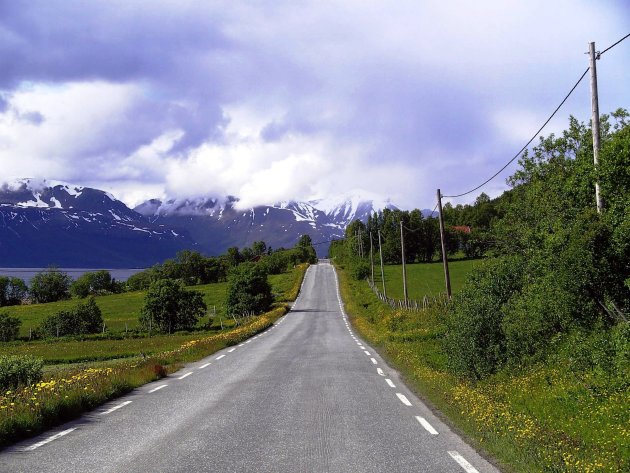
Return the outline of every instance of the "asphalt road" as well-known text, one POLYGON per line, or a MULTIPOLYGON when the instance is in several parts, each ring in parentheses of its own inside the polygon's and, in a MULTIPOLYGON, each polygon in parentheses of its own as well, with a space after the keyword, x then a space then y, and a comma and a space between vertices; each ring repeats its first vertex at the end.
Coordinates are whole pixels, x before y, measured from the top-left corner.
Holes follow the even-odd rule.
POLYGON ((292 310, 272 328, 240 345, 223 350, 159 381, 144 386, 83 417, 0 453, 0 471, 5 472, 292 472, 493 472, 498 471, 444 424, 403 385, 395 372, 388 367, 373 349, 359 339, 349 325, 341 307, 335 273, 331 265, 323 263, 309 268, 299 297, 292 310))

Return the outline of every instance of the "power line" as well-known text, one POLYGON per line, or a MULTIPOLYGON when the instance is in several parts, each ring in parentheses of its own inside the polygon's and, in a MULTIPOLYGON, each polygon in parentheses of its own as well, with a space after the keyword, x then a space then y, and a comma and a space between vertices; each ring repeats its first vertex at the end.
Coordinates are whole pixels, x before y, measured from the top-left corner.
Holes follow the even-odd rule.
POLYGON ((630 37, 630 33, 628 34, 613 44, 604 50, 598 53, 598 57, 597 58, 608 51, 629 37, 630 37))
POLYGON ((590 68, 587 68, 562 101, 543 124, 530 139, 505 165, 489 178, 479 185, 474 188, 462 193, 455 195, 442 195, 442 197, 449 198, 455 198, 464 196, 473 192, 484 186, 496 177, 512 163, 532 142, 552 119, 562 106, 568 99, 573 92, 586 75, 590 68))

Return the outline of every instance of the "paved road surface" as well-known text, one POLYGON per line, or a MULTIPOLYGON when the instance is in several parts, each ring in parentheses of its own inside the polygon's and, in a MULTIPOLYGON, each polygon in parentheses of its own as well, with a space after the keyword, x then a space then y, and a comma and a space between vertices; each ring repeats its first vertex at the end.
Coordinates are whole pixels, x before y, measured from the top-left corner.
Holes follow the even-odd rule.
POLYGON ((493 472, 498 471, 445 426, 402 384, 397 376, 374 351, 353 333, 341 308, 335 273, 331 265, 323 263, 309 268, 300 295, 292 310, 272 328, 243 344, 223 350, 164 379, 144 386, 125 396, 109 403, 88 415, 0 453, 0 472, 187 472, 455 472, 493 472))

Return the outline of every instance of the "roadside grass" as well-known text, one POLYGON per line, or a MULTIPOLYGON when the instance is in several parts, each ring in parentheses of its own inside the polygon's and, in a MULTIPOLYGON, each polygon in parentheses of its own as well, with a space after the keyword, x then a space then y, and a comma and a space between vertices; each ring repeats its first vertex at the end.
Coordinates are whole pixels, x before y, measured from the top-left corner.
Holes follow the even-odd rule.
MULTIPOLYGON (((442 262, 433 262, 431 263, 415 263, 406 265, 409 299, 421 301, 425 295, 431 297, 446 292, 443 266, 442 262)), ((388 297, 396 299, 404 299, 402 265, 384 265, 386 288, 388 297)), ((467 276, 480 260, 462 260, 449 261, 449 269, 452 291, 456 292, 462 287, 467 276)), ((379 266, 375 260, 374 277, 376 286, 382 293, 382 280, 379 266)))
MULTIPOLYGON (((53 426, 77 417, 81 414, 148 382, 154 381, 178 369, 184 363, 200 359, 228 346, 237 344, 258 333, 264 331, 288 311, 287 303, 278 302, 269 312, 249 319, 239 326, 220 331, 182 335, 167 335, 141 340, 154 344, 143 357, 94 362, 87 365, 63 365, 66 369, 59 369, 59 365, 45 371, 44 379, 38 383, 3 392, 0 396, 0 448, 25 438, 33 436, 53 426)), ((296 296, 308 265, 301 265, 289 273, 273 279, 272 283, 284 291, 278 294, 278 299, 289 299, 292 294, 296 296)), ((106 345, 96 348, 95 343, 116 342, 120 340, 75 342, 81 344, 77 350, 85 354, 99 348, 104 355, 108 349, 106 345)))
MULTIPOLYGON (((100 296, 95 297, 96 303, 101 310, 106 328, 109 332, 122 332, 139 328, 138 318, 144 301, 145 291, 134 291, 125 293, 100 296)), ((83 300, 74 298, 69 300, 50 303, 15 306, 4 308, 5 311, 22 320, 19 337, 28 337, 30 329, 35 330, 47 316, 54 314, 60 311, 72 309, 83 300)), ((207 324, 211 316, 216 310, 216 320, 212 320, 214 326, 220 326, 221 322, 230 324, 225 319, 225 298, 227 283, 226 282, 187 287, 191 290, 197 290, 203 294, 204 301, 208 307, 208 315, 202 317, 198 325, 202 326, 207 324)), ((295 277, 294 271, 281 274, 268 276, 273 292, 281 298, 292 285, 295 277)))
POLYGON ((475 446, 487 452, 499 462, 506 471, 531 472, 609 472, 630 471, 630 390, 626 388, 606 389, 606 376, 595 369, 576 372, 570 368, 572 348, 571 337, 557 340, 546 361, 527 366, 508 369, 475 384, 459 379, 448 371, 440 340, 444 332, 443 316, 438 309, 413 312, 391 309, 376 298, 365 282, 352 280, 344 271, 339 270, 341 289, 347 312, 358 332, 379 350, 392 366, 398 369, 418 394, 438 409, 457 430, 463 431, 475 446))

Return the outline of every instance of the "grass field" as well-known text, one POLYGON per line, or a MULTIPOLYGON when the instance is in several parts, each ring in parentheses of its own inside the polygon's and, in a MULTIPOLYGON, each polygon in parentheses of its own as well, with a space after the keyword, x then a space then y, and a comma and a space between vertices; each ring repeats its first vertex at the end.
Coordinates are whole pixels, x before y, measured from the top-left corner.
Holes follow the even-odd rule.
MULTIPOLYGON (((138 319, 143 303, 145 291, 136 291, 126 293, 101 296, 95 298, 96 302, 102 313, 107 330, 111 332, 122 332, 126 329, 133 330, 139 326, 138 319)), ((6 308, 2 310, 21 319, 22 323, 19 336, 28 337, 30 329, 35 329, 47 316, 63 310, 67 310, 72 308, 82 301, 79 298, 51 303, 16 306, 6 308)), ((210 315, 216 310, 217 319, 212 322, 216 325, 220 324, 221 318, 225 318, 225 300, 227 283, 217 283, 190 287, 189 289, 202 292, 210 315)), ((274 294, 283 295, 291 286, 295 277, 295 271, 278 275, 271 275, 269 278, 274 294)), ((210 318, 206 316, 199 321, 200 326, 205 325, 210 318)))
MULTIPOLYGON (((142 354, 146 356, 171 350, 187 342, 215 333, 221 329, 221 323, 226 330, 234 327, 234 321, 225 317, 226 282, 192 287, 202 292, 210 313, 216 305, 216 315, 209 330, 204 328, 208 321, 208 315, 198 322, 199 331, 169 335, 157 335, 149 338, 146 334, 135 335, 117 339, 112 337, 112 332, 118 332, 118 336, 124 335, 125 323, 130 330, 138 326, 138 318, 143 302, 144 292, 137 292, 97 297, 96 301, 102 312, 109 334, 102 338, 89 338, 85 340, 66 338, 55 340, 16 341, 0 344, 0 355, 17 354, 28 354, 43 358, 45 365, 84 363, 122 358, 138 358, 142 354)), ((28 334, 28 327, 36 327, 47 315, 75 305, 80 301, 73 300, 54 303, 15 307, 14 314, 20 316, 27 328, 22 327, 22 333, 28 334)), ((295 299, 293 294, 301 281, 303 268, 297 268, 290 272, 269 277, 272 288, 278 302, 295 299)))
MULTIPOLYGON (((446 292, 443 265, 440 261, 432 263, 419 263, 406 265, 409 299, 420 300, 425 296, 434 296, 446 292)), ((402 265, 386 265, 384 269, 387 293, 389 298, 403 299, 403 284, 402 265)), ((466 277, 480 260, 457 260, 449 262, 449 269, 451 280, 451 285, 453 293, 459 290, 462 286, 466 277)), ((382 293, 380 266, 375 265, 374 271, 375 283, 382 293)))

